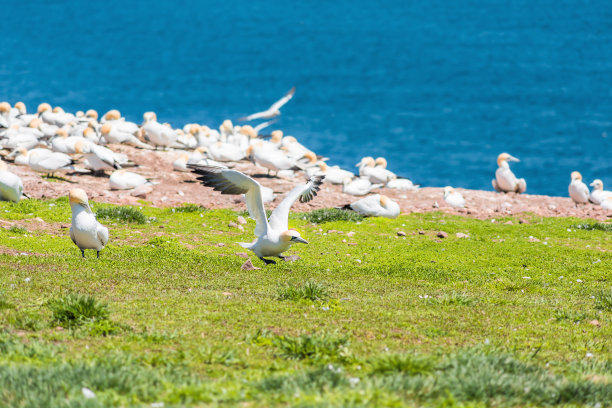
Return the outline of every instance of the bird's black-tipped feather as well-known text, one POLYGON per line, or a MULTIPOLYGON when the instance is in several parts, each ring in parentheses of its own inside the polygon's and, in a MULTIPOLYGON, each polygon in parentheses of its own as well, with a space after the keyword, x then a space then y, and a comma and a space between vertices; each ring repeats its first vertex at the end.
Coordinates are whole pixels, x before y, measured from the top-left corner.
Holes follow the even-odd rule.
POLYGON ((303 203, 306 203, 313 199, 316 196, 325 177, 324 175, 316 175, 311 177, 309 181, 311 184, 310 188, 307 190, 300 196, 299 201, 303 203))
POLYGON ((196 165, 197 164, 188 164, 187 167, 191 169, 193 173, 200 175, 196 179, 200 181, 204 186, 211 187, 216 191, 220 191, 223 194, 244 194, 249 190, 247 189, 239 187, 233 184, 222 175, 222 171, 227 169, 220 167, 196 165))

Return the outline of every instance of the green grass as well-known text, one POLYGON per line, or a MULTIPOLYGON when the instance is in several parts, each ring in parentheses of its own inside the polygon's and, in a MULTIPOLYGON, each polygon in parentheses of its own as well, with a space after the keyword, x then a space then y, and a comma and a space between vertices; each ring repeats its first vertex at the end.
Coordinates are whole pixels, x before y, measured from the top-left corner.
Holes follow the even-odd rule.
POLYGON ((318 209, 311 212, 303 214, 302 218, 312 223, 318 224, 331 222, 342 221, 358 222, 362 221, 364 217, 357 213, 353 211, 332 208, 326 209, 318 209))
POLYGON ((96 217, 101 221, 108 220, 112 221, 116 221, 126 223, 131 223, 144 224, 149 221, 147 217, 140 211, 136 208, 127 206, 110 207, 106 206, 108 207, 103 207, 97 210, 96 217))
POLYGON ((20 221, 17 229, 0 229, 0 406, 147 406, 163 402, 165 406, 599 406, 612 406, 612 236, 607 223, 571 218, 546 218, 524 215, 528 223, 518 223, 518 218, 498 218, 495 222, 436 213, 405 215, 392 220, 378 218, 350 219, 350 213, 340 210, 292 214, 289 222, 310 244, 293 246, 285 255, 299 255, 300 260, 267 266, 249 253, 257 270, 241 270, 243 249, 235 243, 251 241, 254 221, 249 219, 243 230, 227 226, 240 214, 229 210, 208 210, 192 205, 170 209, 95 205, 102 222, 109 226, 111 239, 99 258, 83 258, 68 236, 70 209, 66 198, 54 200, 23 200, 19 203, 0 202, 0 218, 20 221), (97 396, 87 401, 80 390, 85 386, 97 396), (469 233, 470 239, 455 238, 456 232, 469 233), (449 234, 444 240, 435 235, 441 230, 449 234))

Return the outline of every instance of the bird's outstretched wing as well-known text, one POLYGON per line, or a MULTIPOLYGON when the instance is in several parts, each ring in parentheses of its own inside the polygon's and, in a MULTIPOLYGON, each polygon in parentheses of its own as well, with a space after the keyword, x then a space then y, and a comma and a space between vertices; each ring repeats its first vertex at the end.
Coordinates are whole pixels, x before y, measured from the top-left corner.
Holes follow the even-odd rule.
POLYGON ((259 131, 271 125, 276 122, 277 122, 277 119, 273 119, 273 120, 265 122, 263 122, 254 127, 255 132, 258 133, 259 133, 259 131))
POLYGON ((251 217, 256 220, 255 236, 259 236, 267 232, 268 224, 261 192, 261 187, 259 183, 241 172, 225 168, 210 166, 205 166, 194 164, 187 164, 188 168, 198 175, 197 179, 204 185, 224 194, 245 194, 246 200, 247 208, 251 217))
POLYGON ((281 99, 280 99, 270 106, 269 111, 273 111, 278 110, 283 106, 292 98, 294 94, 296 89, 294 85, 281 99))
POLYGON ((288 193, 284 199, 271 214, 269 222, 272 229, 277 230, 284 231, 288 229, 288 217, 290 208, 298 198, 303 203, 308 202, 316 196, 325 177, 324 175, 317 175, 310 178, 309 182, 305 184, 297 186, 288 193))
POLYGON ((259 112, 243 117, 239 118, 238 121, 250 121, 256 119, 265 118, 269 118, 273 117, 279 113, 277 111, 292 98, 295 92, 295 85, 280 99, 270 106, 267 110, 259 112))

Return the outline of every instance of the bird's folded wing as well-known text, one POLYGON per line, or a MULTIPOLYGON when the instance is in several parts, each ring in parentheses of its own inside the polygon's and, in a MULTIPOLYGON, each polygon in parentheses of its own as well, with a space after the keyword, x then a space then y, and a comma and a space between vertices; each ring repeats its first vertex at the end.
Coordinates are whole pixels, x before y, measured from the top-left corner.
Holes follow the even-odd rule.
POLYGON ((197 178, 202 184, 222 193, 223 194, 245 194, 246 200, 247 208, 251 217, 256 220, 256 227, 254 232, 256 236, 266 233, 268 225, 262 197, 260 184, 251 178, 240 172, 219 167, 195 165, 196 164, 189 164, 186 166, 199 176, 197 178))
POLYGON ((278 110, 292 98, 295 92, 295 86, 294 86, 280 99, 272 105, 269 109, 270 111, 278 110))
POLYGON ((107 244, 109 236, 109 232, 107 228, 101 225, 99 225, 97 231, 97 237, 100 242, 105 246, 107 244))
POLYGON ((44 168, 51 169, 58 169, 70 165, 72 161, 69 156, 59 155, 52 155, 45 157, 38 161, 36 164, 44 168))
POLYGON ((284 199, 272 213, 270 217, 270 227, 275 230, 284 231, 288 229, 288 217, 290 208, 298 198, 303 203, 308 202, 316 196, 325 177, 324 175, 317 175, 310 178, 309 182, 307 184, 299 185, 290 191, 284 199))

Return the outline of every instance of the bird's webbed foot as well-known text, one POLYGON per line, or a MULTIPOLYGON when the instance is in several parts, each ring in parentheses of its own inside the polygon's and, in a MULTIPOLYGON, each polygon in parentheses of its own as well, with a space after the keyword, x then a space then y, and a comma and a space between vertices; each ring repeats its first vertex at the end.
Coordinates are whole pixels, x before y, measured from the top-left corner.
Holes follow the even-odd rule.
POLYGON ((82 257, 85 258, 85 251, 82 249, 81 248, 82 257))
POLYGON ((264 257, 260 257, 258 258, 265 262, 266 265, 272 264, 276 264, 276 261, 263 258, 264 257))
POLYGON ((286 256, 278 255, 277 257, 282 260, 285 261, 286 260, 285 257, 286 256))

